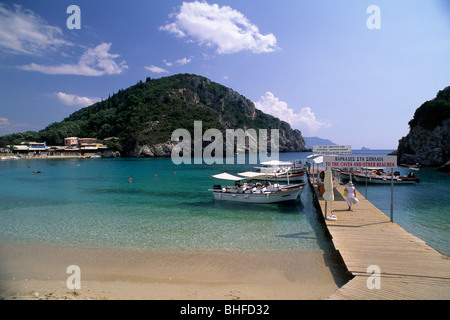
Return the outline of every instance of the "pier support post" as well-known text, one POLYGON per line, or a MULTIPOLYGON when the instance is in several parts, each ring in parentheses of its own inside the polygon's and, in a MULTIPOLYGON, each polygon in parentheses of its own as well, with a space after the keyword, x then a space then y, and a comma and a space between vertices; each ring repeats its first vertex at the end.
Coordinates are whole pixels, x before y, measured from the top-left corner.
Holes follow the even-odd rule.
POLYGON ((394 173, 392 168, 391 173, 391 195, 390 212, 390 219, 392 223, 393 221, 393 188, 394 182, 393 184, 394 173))

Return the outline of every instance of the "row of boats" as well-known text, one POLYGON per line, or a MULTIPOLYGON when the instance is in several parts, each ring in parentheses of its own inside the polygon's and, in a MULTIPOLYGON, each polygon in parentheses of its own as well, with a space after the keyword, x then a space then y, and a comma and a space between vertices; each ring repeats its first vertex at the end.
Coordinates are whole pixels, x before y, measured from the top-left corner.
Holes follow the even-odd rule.
MULTIPOLYGON (((296 166, 295 162, 279 161, 270 161, 261 163, 262 167, 255 167, 256 171, 250 171, 238 173, 234 175, 227 173, 222 173, 211 176, 214 178, 234 182, 233 186, 223 186, 219 184, 214 185, 212 189, 208 189, 213 193, 215 199, 220 200, 254 203, 272 203, 296 200, 301 194, 303 189, 306 184, 304 181, 305 169, 303 165, 296 166)), ((379 168, 368 168, 361 170, 351 171, 343 169, 333 169, 339 173, 341 181, 350 180, 361 183, 380 184, 414 184, 420 182, 420 179, 416 177, 412 170, 406 175, 401 175, 399 171, 394 171, 392 175, 391 171, 386 172, 379 168)), ((418 171, 419 165, 410 165, 409 169, 418 171)))
POLYGON ((277 161, 274 160, 261 163, 264 167, 255 167, 256 171, 250 171, 239 173, 235 176, 228 173, 223 173, 211 176, 214 178, 234 182, 233 186, 223 186, 219 184, 214 185, 209 191, 213 192, 214 198, 218 200, 253 203, 273 203, 296 200, 301 194, 305 185, 304 178, 305 171, 303 166, 295 166, 295 162, 277 161))
POLYGON ((393 174, 390 171, 386 172, 381 169, 376 168, 372 169, 368 168, 368 169, 359 170, 355 171, 350 171, 342 169, 335 169, 339 172, 341 180, 352 180, 356 182, 376 184, 412 184, 419 183, 420 179, 416 177, 413 171, 411 171, 406 175, 401 175, 399 171, 394 171, 393 174))

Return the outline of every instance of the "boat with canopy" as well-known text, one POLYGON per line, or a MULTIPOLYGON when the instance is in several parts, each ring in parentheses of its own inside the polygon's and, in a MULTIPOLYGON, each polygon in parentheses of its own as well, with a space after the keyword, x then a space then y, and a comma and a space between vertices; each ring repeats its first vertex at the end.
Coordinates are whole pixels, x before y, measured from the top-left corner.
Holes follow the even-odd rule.
POLYGON ((350 178, 356 182, 362 183, 379 184, 412 184, 419 183, 420 179, 415 176, 413 172, 411 172, 407 175, 402 175, 397 171, 395 171, 392 178, 390 172, 385 172, 380 168, 373 167, 375 168, 367 168, 360 170, 351 171, 342 169, 338 170, 341 176, 341 180, 349 180, 350 178))
POLYGON ((281 185, 277 181, 273 184, 265 179, 275 176, 272 174, 264 174, 253 172, 239 173, 246 176, 237 176, 225 173, 214 175, 211 177, 218 179, 235 182, 234 186, 230 186, 214 185, 213 189, 209 189, 213 194, 215 199, 229 201, 255 203, 274 203, 288 201, 295 201, 300 195, 306 183, 281 185), (254 183, 253 180, 265 180, 265 183, 254 183))
POLYGON ((294 161, 289 161, 269 160, 271 161, 261 162, 262 167, 255 167, 256 173, 263 174, 272 174, 272 176, 265 178, 269 181, 287 181, 289 184, 289 181, 304 181, 304 177, 305 171, 303 166, 296 166, 294 161))

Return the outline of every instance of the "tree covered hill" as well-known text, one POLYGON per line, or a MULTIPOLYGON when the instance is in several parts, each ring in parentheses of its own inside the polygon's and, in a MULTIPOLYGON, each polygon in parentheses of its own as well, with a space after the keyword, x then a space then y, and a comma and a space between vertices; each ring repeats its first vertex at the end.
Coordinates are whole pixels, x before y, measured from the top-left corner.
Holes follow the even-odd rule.
POLYGON ((187 129, 193 135, 194 121, 202 121, 203 131, 213 128, 223 131, 227 129, 280 129, 280 151, 304 151, 305 143, 299 130, 293 130, 288 123, 282 121, 255 108, 254 103, 231 89, 200 76, 188 74, 179 74, 157 79, 147 78, 145 82, 141 81, 125 90, 121 89, 107 99, 76 111, 62 121, 53 123, 42 130, 37 132, 33 131, 12 134, 0 137, 0 145, 18 144, 23 141, 46 141, 48 145, 64 145, 64 138, 73 136, 82 137, 95 137, 102 139, 109 137, 119 137, 119 148, 126 156, 141 156, 137 150, 144 146, 152 146, 170 141, 172 132, 176 129, 181 128, 187 129))
POLYGON ((410 130, 408 135, 399 140, 399 145, 397 151, 398 158, 399 163, 419 163, 423 165, 434 166, 440 166, 446 163, 448 168, 450 168, 450 86, 449 86, 438 92, 435 98, 422 104, 415 112, 413 119, 409 122, 410 130))

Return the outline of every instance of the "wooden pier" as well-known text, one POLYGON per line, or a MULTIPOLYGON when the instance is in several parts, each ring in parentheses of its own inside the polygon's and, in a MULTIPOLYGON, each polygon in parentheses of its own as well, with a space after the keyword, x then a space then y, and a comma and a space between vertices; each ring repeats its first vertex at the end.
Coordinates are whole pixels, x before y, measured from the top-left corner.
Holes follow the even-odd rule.
MULTIPOLYGON (((371 203, 357 190, 357 197, 360 203, 353 206, 350 212, 343 195, 345 186, 334 181, 334 200, 332 204, 333 214, 337 217, 336 221, 324 220, 336 249, 340 254, 349 272, 354 277, 327 299, 332 300, 405 300, 450 300, 450 259, 428 245, 424 241, 409 233, 395 223, 391 222, 389 217, 371 203), (370 269, 371 265, 379 269, 370 269)), ((313 185, 312 179, 308 179, 313 190, 322 213, 325 218, 325 202, 319 194, 317 186, 313 185)), ((327 208, 327 216, 330 216, 330 204, 327 208)), ((386 201, 390 201, 389 194, 386 201)))

